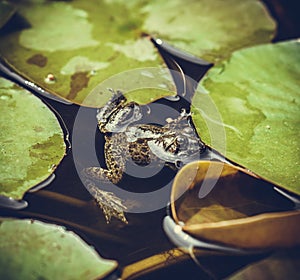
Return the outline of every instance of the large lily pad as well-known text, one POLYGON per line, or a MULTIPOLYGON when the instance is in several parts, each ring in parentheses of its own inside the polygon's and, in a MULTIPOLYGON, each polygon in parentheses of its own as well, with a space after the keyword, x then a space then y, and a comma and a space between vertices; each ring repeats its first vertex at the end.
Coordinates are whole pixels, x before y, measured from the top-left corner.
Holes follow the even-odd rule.
POLYGON ((250 48, 235 52, 230 58, 220 65, 213 68, 203 80, 201 85, 205 90, 206 94, 197 93, 194 97, 194 119, 199 133, 205 142, 212 145, 208 127, 209 123, 206 116, 198 113, 197 108, 203 108, 202 100, 211 99, 214 103, 223 121, 218 123, 219 131, 225 128, 226 136, 226 156, 232 160, 246 167, 261 176, 296 193, 300 194, 299 175, 299 164, 300 160, 299 141, 300 113, 299 109, 300 97, 299 91, 300 87, 300 41, 290 41, 274 44, 269 44, 250 48))
MULTIPOLYGON (((270 41, 276 26, 259 0, 204 1, 134 1, 82 1, 78 0, 69 2, 53 1, 17 1, 18 11, 26 20, 29 24, 20 30, 20 26, 13 32, 6 33, 1 35, 0 52, 15 69, 41 86, 67 99, 81 103, 96 85, 115 74, 127 70, 142 67, 156 67, 162 65, 162 60, 151 43, 143 34, 150 33, 167 41, 172 44, 207 60, 215 61, 242 47, 270 41)), ((101 96, 103 105, 107 99, 101 96)), ((131 83, 130 78, 126 83, 131 83)))
POLYGON ((0 219, 0 279, 99 279, 105 276, 116 268, 117 264, 115 261, 102 259, 95 250, 88 245, 72 232, 67 231, 62 227, 44 223, 38 221, 26 220, 0 219))
POLYGON ((1 128, 0 133, 1 151, 0 158, 0 195, 11 197, 17 199, 21 199, 26 191, 44 180, 51 175, 65 154, 65 145, 63 132, 56 117, 42 101, 27 91, 19 87, 7 80, 0 78, 0 108, 1 112, 0 125, 1 128))

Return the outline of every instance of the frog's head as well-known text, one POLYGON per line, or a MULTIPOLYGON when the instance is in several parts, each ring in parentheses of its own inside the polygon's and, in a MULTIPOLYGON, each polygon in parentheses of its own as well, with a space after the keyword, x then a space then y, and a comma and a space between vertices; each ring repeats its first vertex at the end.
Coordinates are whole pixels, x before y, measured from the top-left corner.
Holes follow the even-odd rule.
POLYGON ((172 129, 170 129, 157 139, 148 142, 149 146, 151 150, 156 156, 165 161, 170 163, 174 163, 178 167, 183 164, 196 160, 200 159, 200 154, 204 152, 206 148, 205 144, 201 140, 196 133, 194 129, 190 124, 186 117, 177 120, 176 127, 174 123, 171 125, 172 129))
POLYGON ((140 106, 136 103, 132 102, 126 103, 127 99, 120 90, 116 92, 112 92, 114 93, 112 97, 108 103, 104 107, 99 109, 97 114, 98 126, 101 132, 122 132, 126 130, 127 126, 141 119, 142 115, 140 106))

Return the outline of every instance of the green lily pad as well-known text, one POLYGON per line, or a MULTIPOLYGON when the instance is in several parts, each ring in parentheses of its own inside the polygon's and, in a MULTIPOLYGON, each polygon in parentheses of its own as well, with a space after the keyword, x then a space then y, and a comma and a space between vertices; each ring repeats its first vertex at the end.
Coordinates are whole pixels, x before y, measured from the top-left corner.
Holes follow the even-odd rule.
POLYGON ((10 81, 0 78, 0 108, 1 112, 0 125, 0 141, 1 145, 0 162, 0 195, 11 197, 17 199, 21 199, 26 191, 49 177, 53 172, 62 159, 65 154, 65 145, 63 132, 56 117, 42 101, 27 91, 18 87, 10 81))
POLYGON ((244 1, 236 0, 225 1, 219 0, 208 1, 204 0, 196 1, 191 0, 187 1, 157 1, 150 2, 144 9, 148 14, 144 22, 144 30, 152 34, 156 34, 178 47, 202 58, 208 61, 215 62, 222 58, 226 57, 235 50, 244 47, 270 41, 274 34, 275 24, 260 1, 256 1, 248 0, 244 1))
POLYGON ((60 226, 43 223, 38 221, 26 220, 0 219, 0 279, 98 279, 105 276, 116 268, 117 264, 115 261, 102 259, 95 250, 88 245, 75 234, 66 230, 60 226))
POLYGON ((5 2, 0 2, 0 28, 2 28, 9 20, 14 14, 16 10, 14 6, 9 3, 5 2))
MULTIPOLYGON (((150 67, 161 67, 163 62, 152 44, 145 34, 150 34, 165 40, 175 46, 208 60, 215 61, 242 47, 267 42, 271 39, 275 28, 275 24, 259 1, 254 0, 206 1, 170 1, 164 2, 158 1, 120 1, 116 0, 88 1, 79 0, 70 2, 44 1, 34 1, 18 2, 18 11, 31 26, 1 35, 0 54, 20 73, 44 88, 67 99, 81 104, 88 94, 99 84, 115 74, 132 69, 150 67)), ((102 95, 97 105, 105 103, 109 99, 102 95)), ((170 82, 168 78, 164 83, 169 87, 170 82)), ((127 83, 134 83, 129 79, 127 83)))
POLYGON ((198 112, 197 108, 204 109, 202 100, 211 99, 223 120, 213 129, 222 131, 225 127, 226 139, 226 156, 237 163, 246 167, 261 176, 296 193, 300 194, 299 178, 299 169, 300 155, 299 151, 300 123, 300 113, 299 109, 300 97, 299 91, 300 87, 300 41, 289 41, 275 44, 268 44, 250 48, 235 52, 230 58, 212 69, 202 81, 201 86, 205 93, 198 91, 193 100, 194 110, 194 119, 199 133, 204 141, 218 150, 211 142, 211 136, 208 128, 209 124, 207 116, 198 112))

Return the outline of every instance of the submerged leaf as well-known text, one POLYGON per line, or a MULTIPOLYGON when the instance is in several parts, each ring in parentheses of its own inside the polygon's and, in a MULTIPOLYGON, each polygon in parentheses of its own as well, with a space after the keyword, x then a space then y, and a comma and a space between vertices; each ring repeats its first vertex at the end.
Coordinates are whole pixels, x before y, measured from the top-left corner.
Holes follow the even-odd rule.
POLYGON ((235 247, 258 249, 267 248, 290 247, 300 243, 300 211, 294 210, 295 204, 276 191, 276 186, 259 178, 237 167, 219 162, 212 162, 201 161, 188 164, 181 169, 175 178, 171 193, 172 215, 177 223, 184 222, 183 230, 203 240, 219 243, 235 247), (208 187, 212 190, 205 196, 201 196, 203 189, 208 187))
POLYGON ((9 3, 5 2, 0 2, 0 29, 5 25, 14 14, 16 10, 14 6, 9 3))
POLYGON ((300 41, 290 41, 281 43, 264 45, 250 48, 235 52, 227 61, 213 68, 202 81, 201 85, 207 93, 202 94, 198 91, 193 100, 194 110, 194 119, 198 131, 204 141, 217 149, 211 141, 211 134, 205 124, 209 121, 207 117, 198 113, 197 108, 202 108, 202 99, 210 99, 214 102, 223 122, 214 130, 221 130, 225 128, 226 136, 226 157, 246 167, 257 174, 296 193, 300 194, 299 175, 299 169, 300 155, 299 151, 300 123, 300 113, 299 109, 300 97, 299 91, 300 87, 300 41))
MULTIPOLYGON (((44 1, 34 1, 18 2, 18 12, 31 24, 22 30, 18 29, 13 32, 2 34, 0 52, 10 64, 22 74, 49 91, 76 102, 82 103, 88 94, 100 83, 115 74, 132 69, 150 67, 158 67, 162 66, 162 61, 151 42, 144 35, 149 34, 160 37, 175 46, 208 60, 215 61, 239 48, 269 41, 275 28, 275 24, 259 1, 255 0, 232 0, 225 2, 221 0, 207 1, 155 1, 122 1, 116 0, 88 1, 78 0, 70 2, 44 1), (47 79, 49 73, 53 75, 51 80, 47 79)), ((110 98, 100 94, 97 106, 104 103, 110 98)), ((168 79, 163 81, 168 88, 170 83, 168 79)), ((134 85, 130 78, 126 83, 134 85)), ((164 91, 159 94, 169 94, 164 91)), ((162 82, 157 81, 157 86, 162 82)))
POLYGON ((0 219, 0 278, 3 279, 97 279, 104 277, 115 269, 117 265, 116 261, 102 259, 95 250, 88 245, 72 232, 66 230, 60 226, 43 223, 38 221, 26 220, 0 219))
POLYGON ((300 269, 299 271, 300 259, 299 248, 297 247, 293 250, 276 252, 269 257, 265 259, 255 263, 251 264, 225 279, 235 280, 268 279, 276 280, 289 279, 300 279, 300 269))
POLYGON ((6 79, 0 78, 0 108, 1 112, 0 125, 1 128, 0 133, 1 151, 0 158, 0 195, 11 197, 17 199, 21 199, 26 191, 49 177, 53 172, 62 159, 65 153, 64 135, 57 119, 47 106, 36 97, 25 90, 20 88, 6 79))

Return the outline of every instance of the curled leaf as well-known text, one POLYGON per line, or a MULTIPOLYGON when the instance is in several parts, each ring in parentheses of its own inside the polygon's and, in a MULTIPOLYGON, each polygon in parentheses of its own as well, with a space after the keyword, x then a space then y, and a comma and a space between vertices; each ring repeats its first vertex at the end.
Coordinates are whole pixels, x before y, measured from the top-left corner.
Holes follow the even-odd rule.
POLYGON ((184 222, 183 230, 196 237, 207 241, 240 248, 254 249, 286 247, 290 247, 300 243, 300 211, 294 210, 294 203, 276 191, 277 186, 265 181, 242 169, 220 162, 212 162, 200 161, 188 164, 181 169, 174 180, 171 197, 172 205, 172 215, 177 223, 184 222), (205 196, 200 196, 204 187, 212 190, 205 196))

